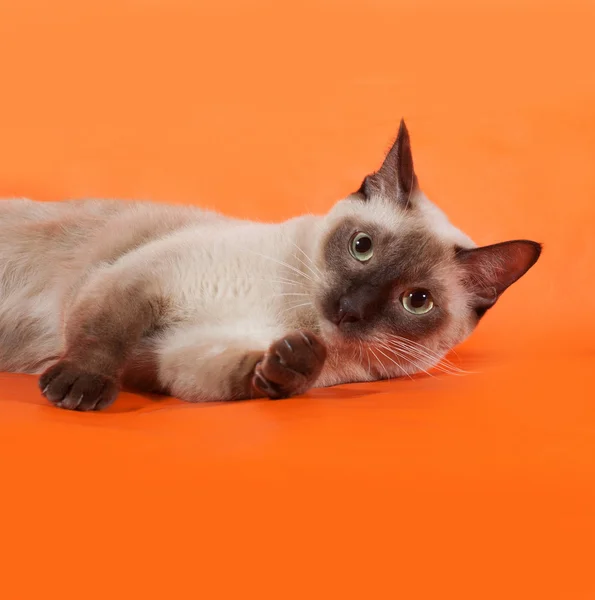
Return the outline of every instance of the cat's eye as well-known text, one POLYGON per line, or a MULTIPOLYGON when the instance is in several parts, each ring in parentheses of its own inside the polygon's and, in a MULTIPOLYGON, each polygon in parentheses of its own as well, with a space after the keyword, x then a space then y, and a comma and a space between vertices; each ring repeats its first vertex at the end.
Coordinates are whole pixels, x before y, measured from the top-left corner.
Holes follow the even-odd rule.
POLYGON ((358 232, 351 239, 349 249, 352 256, 358 261, 363 262, 369 261, 373 254, 373 245, 371 237, 367 234, 362 232, 358 232))
POLYGON ((405 292, 401 297, 401 301, 405 309, 412 314, 421 315, 429 312, 434 308, 434 303, 431 295, 429 291, 424 289, 415 289, 405 292))

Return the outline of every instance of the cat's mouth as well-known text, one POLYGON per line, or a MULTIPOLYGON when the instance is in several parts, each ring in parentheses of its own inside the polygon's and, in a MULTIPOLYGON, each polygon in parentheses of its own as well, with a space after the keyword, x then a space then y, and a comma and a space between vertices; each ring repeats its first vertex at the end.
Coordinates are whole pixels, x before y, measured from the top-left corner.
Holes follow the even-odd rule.
POLYGON ((334 316, 331 321, 335 325, 342 331, 348 331, 353 328, 355 323, 359 323, 360 319, 353 315, 347 312, 343 312, 339 311, 334 316))

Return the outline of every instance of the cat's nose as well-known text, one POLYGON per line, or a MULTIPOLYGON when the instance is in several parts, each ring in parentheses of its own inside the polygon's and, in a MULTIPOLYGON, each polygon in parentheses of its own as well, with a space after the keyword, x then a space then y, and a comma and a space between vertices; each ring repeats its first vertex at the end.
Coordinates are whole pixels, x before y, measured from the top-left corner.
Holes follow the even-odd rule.
POLYGON ((361 304, 355 302, 353 298, 348 296, 343 296, 340 300, 335 322, 339 326, 360 321, 364 317, 361 304))
POLYGON ((390 296, 390 286, 376 286, 368 284, 364 284, 350 289, 343 293, 339 299, 334 305, 331 319, 338 327, 343 328, 350 329, 352 325, 369 321, 374 319, 383 308, 390 296))

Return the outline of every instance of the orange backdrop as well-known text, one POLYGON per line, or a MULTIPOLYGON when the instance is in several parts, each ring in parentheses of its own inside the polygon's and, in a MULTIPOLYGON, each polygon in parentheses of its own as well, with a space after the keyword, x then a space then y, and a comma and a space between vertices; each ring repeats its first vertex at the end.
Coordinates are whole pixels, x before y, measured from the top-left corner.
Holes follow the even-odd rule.
POLYGON ((478 374, 349 386, 312 392, 308 397, 286 401, 197 406, 127 394, 106 414, 79 414, 56 410, 42 402, 33 376, 0 374, 0 598, 28 598, 452 598, 595 599, 595 301, 595 6, 591 0, 452 0, 303 0, 293 3, 262 0, 0 0, 0 195, 53 199, 89 196, 159 199, 207 205, 235 215, 277 220, 305 211, 323 210, 358 186, 363 175, 377 166, 403 115, 408 121, 421 186, 479 244, 526 236, 545 243, 538 265, 507 293, 453 360, 478 374))

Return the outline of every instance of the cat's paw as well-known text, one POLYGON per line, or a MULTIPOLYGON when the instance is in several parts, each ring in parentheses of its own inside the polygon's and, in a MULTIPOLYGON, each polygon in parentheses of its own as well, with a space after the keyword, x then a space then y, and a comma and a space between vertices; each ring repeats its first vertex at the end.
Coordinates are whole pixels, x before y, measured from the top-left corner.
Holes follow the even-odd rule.
POLYGON ((81 366, 66 360, 62 360, 46 370, 39 379, 39 386, 42 393, 47 399, 58 407, 70 410, 85 411, 102 410, 113 403, 119 393, 119 385, 114 379, 97 373, 88 372, 81 366))
POLYGON ((304 393, 314 385, 322 370, 326 357, 326 348, 319 338, 309 331, 296 331, 274 342, 265 354, 263 359, 256 365, 252 379, 252 385, 259 392, 269 398, 274 399, 286 398, 304 393))

